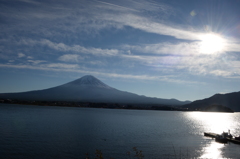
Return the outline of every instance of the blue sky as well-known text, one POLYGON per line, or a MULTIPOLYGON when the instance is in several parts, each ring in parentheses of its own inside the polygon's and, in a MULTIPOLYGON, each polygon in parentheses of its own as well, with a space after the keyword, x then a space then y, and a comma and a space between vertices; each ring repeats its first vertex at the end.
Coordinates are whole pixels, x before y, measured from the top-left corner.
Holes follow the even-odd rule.
POLYGON ((240 91, 240 1, 234 0, 146 0, 43 0, 0 0, 0 89, 0 93, 7 92, 16 92, 43 89, 59 85, 90 74, 96 77, 105 83, 117 89, 152 97, 167 98, 175 98, 181 100, 193 100, 205 98, 217 93, 224 93, 240 91))

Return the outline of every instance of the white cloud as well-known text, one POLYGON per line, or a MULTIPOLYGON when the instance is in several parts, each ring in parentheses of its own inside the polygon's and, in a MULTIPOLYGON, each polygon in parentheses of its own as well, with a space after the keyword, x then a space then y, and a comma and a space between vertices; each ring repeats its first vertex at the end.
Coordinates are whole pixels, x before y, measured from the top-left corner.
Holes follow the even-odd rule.
POLYGON ((240 72, 239 68, 240 70, 240 61, 236 61, 234 60, 230 62, 232 63, 230 64, 234 67, 232 68, 238 69, 240 72))
MULTIPOLYGON (((108 3, 99 1, 90 2, 86 1, 82 2, 78 1, 73 1, 68 3, 68 5, 64 5, 63 1, 59 1, 58 5, 49 7, 47 3, 43 3, 39 4, 40 8, 45 8, 43 9, 37 9, 33 11, 28 9, 21 13, 16 17, 16 14, 8 13, 17 19, 25 19, 27 18, 35 21, 30 25, 36 25, 40 24, 44 26, 45 30, 40 30, 45 33, 51 30, 51 34, 56 33, 62 30, 69 31, 73 33, 75 32, 82 31, 92 33, 104 29, 113 27, 121 29, 123 25, 124 26, 130 26, 136 29, 142 30, 146 32, 154 33, 162 35, 166 35, 181 39, 195 40, 198 39, 198 32, 192 31, 186 26, 179 26, 175 24, 171 24, 165 21, 165 17, 174 12, 174 9, 162 3, 157 3, 146 1, 124 1, 108 3), (61 25, 59 25, 58 21, 62 21, 61 25), (67 26, 63 24, 66 23, 71 24, 67 26), (42 20, 44 20, 44 25, 42 20), (65 8, 64 10, 61 8, 65 8)), ((21 0, 27 2, 35 2, 37 1, 21 0)), ((25 22, 20 25, 26 26, 25 22)), ((25 29, 25 27, 21 27, 21 29, 25 29)), ((27 30, 30 27, 26 27, 27 30)))
MULTIPOLYGON (((166 42, 155 44, 149 44, 143 45, 145 44, 139 45, 122 45, 123 49, 127 50, 131 50, 133 53, 133 51, 148 54, 165 55, 169 55, 169 54, 173 55, 177 55, 182 56, 182 55, 186 56, 193 55, 198 56, 204 54, 201 50, 201 43, 200 41, 198 42, 184 42, 172 43, 166 42)), ((231 41, 227 41, 226 39, 226 47, 222 48, 224 49, 219 51, 215 54, 223 54, 227 52, 240 52, 240 41, 238 44, 237 42, 233 43, 231 41)))
POLYGON ((184 42, 174 44, 170 43, 166 43, 152 44, 131 46, 129 45, 124 45, 123 48, 132 52, 138 53, 138 55, 122 55, 122 57, 136 61, 138 61, 145 65, 149 67, 153 67, 157 70, 161 71, 166 70, 169 72, 175 73, 184 71, 194 75, 206 76, 207 75, 220 76, 226 78, 232 77, 240 74, 240 63, 236 56, 231 55, 227 52, 223 52, 227 50, 227 48, 221 52, 216 53, 212 54, 206 54, 200 53, 200 46, 199 42, 190 42, 188 43, 184 42))
POLYGON ((87 61, 88 64, 102 66, 107 66, 105 65, 107 64, 102 61, 98 61, 100 60, 96 61, 87 61))
POLYGON ((81 55, 71 54, 66 54, 61 56, 58 58, 58 60, 66 62, 78 62, 80 57, 82 59, 84 59, 79 56, 81 55))
POLYGON ((105 49, 90 47, 89 48, 78 45, 67 45, 63 43, 55 43, 49 40, 45 39, 40 40, 40 41, 29 39, 22 39, 19 43, 19 44, 30 45, 45 45, 49 47, 50 48, 54 49, 58 51, 67 52, 71 51, 72 52, 80 53, 91 54, 98 56, 112 56, 116 55, 120 53, 120 51, 116 49, 105 49))
POLYGON ((170 72, 175 74, 179 74, 183 72, 188 73, 194 75, 207 76, 205 75, 220 76, 226 78, 232 77, 238 75, 240 75, 240 62, 238 61, 234 61, 234 57, 226 59, 225 57, 227 53, 207 55, 208 54, 189 54, 189 53, 185 55, 171 54, 167 54, 159 56, 155 54, 156 55, 151 55, 147 56, 145 55, 121 55, 121 57, 138 62, 138 66, 141 63, 149 68, 154 68, 154 70, 161 72, 170 72))
MULTIPOLYGON (((125 45, 118 47, 121 49, 114 49, 88 48, 78 45, 67 45, 63 43, 55 43, 49 40, 44 39, 39 41, 29 39, 27 40, 23 40, 21 44, 36 45, 45 45, 49 47, 58 51, 67 52, 69 53, 59 57, 58 58, 59 61, 68 62, 78 62, 85 57, 80 56, 81 53, 89 54, 97 56, 118 58, 120 62, 121 61, 130 64, 134 67, 134 65, 145 65, 149 69, 153 68, 153 69, 166 72, 168 71, 173 73, 185 70, 184 71, 194 75, 209 75, 227 77, 240 73, 235 69, 231 69, 234 65, 229 64, 236 59, 233 57, 227 59, 223 59, 222 56, 225 56, 227 53, 222 52, 217 54, 201 54, 199 50, 199 42, 193 42, 165 43, 142 45, 125 45), (74 52, 70 55, 69 52, 74 52)), ((109 61, 102 62, 89 58, 87 63, 93 65, 106 65, 104 66, 110 65, 109 61)), ((58 64, 59 67, 74 68, 77 66, 75 65, 71 66, 65 66, 58 64)), ((55 65, 50 65, 47 67, 55 67, 55 65)))
POLYGON ((9 63, 11 63, 15 61, 16 60, 8 60, 9 63))
POLYGON ((35 65, 46 62, 45 60, 28 60, 28 62, 33 63, 35 65))
POLYGON ((50 68, 65 69, 76 69, 80 67, 76 64, 70 64, 56 63, 52 63, 50 64, 45 64, 40 66, 46 68, 50 68))
POLYGON ((200 32, 193 31, 189 31, 189 27, 184 29, 175 25, 173 28, 173 26, 157 22, 155 22, 144 17, 141 17, 137 15, 125 14, 127 15, 119 15, 119 17, 117 18, 112 16, 107 19, 112 20, 134 28, 142 30, 147 32, 154 33, 162 35, 166 35, 174 37, 178 39, 195 40, 199 40, 201 35, 200 32))
POLYGON ((100 65, 102 66, 107 64, 103 62, 104 61, 90 59, 86 60, 83 59, 86 59, 80 56, 81 55, 73 54, 66 54, 61 56, 57 59, 60 61, 67 62, 72 62, 76 63, 80 61, 81 59, 81 63, 84 63, 94 65, 100 65))
POLYGON ((34 4, 37 5, 41 3, 38 2, 33 0, 18 0, 26 3, 34 4))
POLYGON ((193 55, 200 54, 199 43, 197 42, 185 43, 187 42, 180 42, 176 44, 170 43, 163 43, 153 44, 141 45, 133 46, 127 45, 123 46, 123 48, 133 50, 131 51, 135 51, 147 54, 151 54, 166 55, 173 54, 181 56, 182 55, 193 55))
MULTIPOLYGON (((180 25, 168 22, 170 21, 165 18, 174 13, 174 9, 162 3, 156 3, 145 1, 138 2, 134 1, 128 1, 128 5, 124 5, 123 1, 121 5, 116 2, 108 3, 102 1, 103 5, 92 5, 93 8, 98 8, 98 10, 92 9, 93 11, 89 19, 100 22, 101 25, 105 24, 105 27, 110 26, 116 27, 117 26, 129 26, 146 32, 159 34, 160 35, 165 35, 174 37, 178 39, 195 40, 199 40, 200 38, 201 32, 197 31, 193 29, 189 26, 180 25), (101 14, 98 13, 101 12, 101 14)), ((99 28, 97 25, 94 27, 99 28)), ((85 21, 84 25, 88 21, 85 21)), ((91 25, 92 27, 95 25, 91 25)))
POLYGON ((57 63, 51 63, 53 64, 48 64, 36 66, 28 65, 23 65, 5 64, 0 64, 0 67, 9 68, 24 69, 43 70, 52 71, 63 72, 71 72, 88 74, 104 76, 116 78, 128 79, 141 80, 147 80, 162 81, 174 83, 197 83, 193 81, 186 81, 178 79, 173 78, 170 76, 161 76, 143 75, 124 74, 111 73, 95 71, 81 69, 80 70, 78 65, 65 64, 57 63))
POLYGON ((33 57, 31 56, 27 56, 27 59, 33 59, 33 57))
POLYGON ((236 41, 232 42, 230 40, 226 45, 225 49, 226 51, 235 52, 240 52, 240 41, 236 41))
POLYGON ((233 75, 232 72, 227 71, 223 70, 212 70, 214 71, 210 71, 210 74, 217 76, 227 77, 231 77, 229 76, 233 75))
MULTIPOLYGON (((125 45, 124 47, 108 48, 106 47, 102 48, 88 47, 81 45, 76 45, 76 41, 73 40, 75 44, 66 44, 63 39, 62 42, 56 42, 47 39, 59 39, 59 37, 65 38, 66 35, 75 36, 81 35, 81 32, 87 32, 90 34, 97 32, 102 29, 114 28, 121 29, 125 26, 129 26, 136 29, 151 33, 170 36, 178 39, 195 40, 199 40, 199 37, 202 33, 183 25, 176 25, 163 18, 174 12, 170 7, 160 3, 152 5, 153 1, 128 1, 132 5, 126 5, 125 1, 121 1, 109 3, 104 2, 88 1, 81 2, 79 1, 70 1, 65 8, 60 0, 59 4, 44 8, 36 9, 36 12, 27 9, 17 15, 11 13, 16 19, 17 27, 12 26, 11 29, 20 30, 26 29, 35 33, 42 34, 45 39, 39 40, 27 39, 21 38, 19 45, 23 44, 29 46, 43 46, 48 49, 50 48, 59 52, 64 52, 64 56, 56 57, 59 61, 68 62, 78 62, 84 57, 79 54, 87 54, 97 56, 93 59, 88 60, 89 64, 96 65, 104 64, 100 61, 93 61, 99 56, 110 58, 114 56, 115 60, 119 60, 145 65, 148 69, 160 67, 163 69, 171 70, 177 72, 181 70, 187 71, 191 74, 204 75, 213 75, 227 77, 239 74, 238 68, 238 64, 231 65, 223 63, 220 56, 212 57, 209 55, 203 55, 199 54, 199 49, 198 42, 186 42, 170 43, 165 42, 157 44, 137 45, 125 45), (37 32, 32 25, 36 25, 41 24, 37 32), (32 24, 25 23, 29 18, 33 20, 32 24), (28 25, 25 29, 24 25, 28 25)), ((43 60, 29 60, 28 61, 33 69, 39 69, 32 65, 39 65, 40 69, 45 69, 58 70, 63 69, 73 71, 80 66, 79 65, 58 63, 50 64, 43 60)), ((229 42, 226 46, 226 51, 233 51, 240 52, 240 42, 237 40, 229 39, 229 42)), ((25 56, 30 53, 24 52, 26 55, 22 53, 17 54, 18 58, 26 57, 29 59, 33 59, 33 56, 25 56)), ((114 76, 131 77, 131 75, 110 74, 114 76)), ((45 6, 48 2, 39 2, 38 5, 45 6)), ((21 0, 28 3, 37 2, 32 0, 21 0)), ((228 59, 230 63, 236 59, 228 59)), ((150 79, 154 76, 145 76, 150 79)), ((19 65, 19 67, 24 67, 24 65, 19 65)), ((137 75, 133 77, 140 78, 137 75)), ((98 72, 91 72, 96 74, 98 72)), ((141 76, 144 80, 145 77, 141 76)))
POLYGON ((26 55, 22 53, 18 53, 18 57, 21 58, 26 56, 26 55))

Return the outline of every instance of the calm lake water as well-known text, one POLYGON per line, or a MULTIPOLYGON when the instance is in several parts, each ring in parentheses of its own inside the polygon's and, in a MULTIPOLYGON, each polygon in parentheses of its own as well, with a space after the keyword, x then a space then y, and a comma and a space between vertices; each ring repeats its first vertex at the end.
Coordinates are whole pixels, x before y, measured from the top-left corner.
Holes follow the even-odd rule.
POLYGON ((139 110, 124 110, 106 109, 58 107, 44 106, 10 105, 0 104, 0 158, 85 158, 87 152, 91 158, 94 158, 96 149, 101 150, 104 158, 108 158, 112 157, 116 159, 121 158, 134 158, 133 146, 142 151, 146 159, 165 158, 234 158, 240 158, 240 145, 232 144, 220 144, 209 138, 203 136, 203 132, 207 131, 211 132, 220 133, 229 129, 233 135, 240 135, 240 113, 214 113, 192 112, 157 111, 139 110), (126 152, 130 152, 130 157, 126 152))

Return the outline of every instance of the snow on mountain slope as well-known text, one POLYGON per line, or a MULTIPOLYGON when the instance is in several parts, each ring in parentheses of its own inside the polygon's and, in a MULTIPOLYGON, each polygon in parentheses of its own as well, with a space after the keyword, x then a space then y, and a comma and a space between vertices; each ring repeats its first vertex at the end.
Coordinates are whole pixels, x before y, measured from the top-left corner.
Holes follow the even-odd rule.
POLYGON ((63 85, 63 86, 67 87, 70 86, 68 87, 77 86, 92 86, 102 88, 109 89, 113 89, 113 88, 105 84, 93 76, 91 75, 87 75, 83 77, 74 81, 68 83, 63 85))
POLYGON ((55 87, 47 89, 41 90, 33 91, 18 93, 12 93, 0 94, 0 98, 4 98, 24 100, 50 101, 64 101, 87 102, 93 102, 116 103, 129 103, 150 104, 157 104, 178 105, 182 105, 186 103, 179 101, 175 99, 167 99, 153 98, 142 96, 135 94, 118 90, 107 85, 102 82, 96 78, 90 75, 88 75, 81 78, 71 82, 55 87))

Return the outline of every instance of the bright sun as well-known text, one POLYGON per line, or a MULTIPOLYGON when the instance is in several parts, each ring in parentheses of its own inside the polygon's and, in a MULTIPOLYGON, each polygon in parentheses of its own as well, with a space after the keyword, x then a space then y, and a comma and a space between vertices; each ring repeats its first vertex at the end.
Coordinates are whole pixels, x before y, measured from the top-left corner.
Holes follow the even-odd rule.
POLYGON ((225 41, 221 36, 214 34, 206 34, 201 36, 200 48, 200 52, 203 53, 210 54, 219 52, 223 51, 224 47, 225 41))

